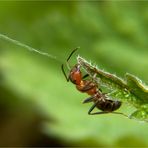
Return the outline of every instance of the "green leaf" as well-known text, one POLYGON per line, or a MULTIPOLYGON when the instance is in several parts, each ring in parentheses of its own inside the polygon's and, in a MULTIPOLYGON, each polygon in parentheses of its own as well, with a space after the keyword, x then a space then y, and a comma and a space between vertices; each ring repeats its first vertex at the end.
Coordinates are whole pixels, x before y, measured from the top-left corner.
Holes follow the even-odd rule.
MULTIPOLYGON (((0 65, 4 78, 4 82, 7 87, 15 92, 15 94, 22 96, 37 105, 37 111, 54 118, 56 122, 51 125, 50 123, 45 124, 41 127, 48 135, 57 137, 69 142, 70 147, 75 142, 77 147, 83 141, 87 141, 81 146, 92 146, 92 141, 96 142, 93 146, 124 147, 131 146, 148 147, 148 128, 147 123, 143 123, 128 119, 121 116, 112 114, 96 116, 90 116, 86 113, 92 104, 83 105, 81 101, 89 96, 78 92, 73 84, 66 82, 60 70, 60 65, 65 62, 67 56, 71 49, 78 46, 82 47, 79 53, 89 59, 91 59, 107 70, 122 75, 127 71, 140 76, 143 80, 148 81, 148 59, 148 44, 147 40, 148 36, 147 28, 148 24, 148 2, 110 2, 106 1, 102 2, 67 2, 59 4, 59 2, 31 2, 27 1, 22 3, 13 1, 10 6, 9 2, 1 2, 0 9, 0 28, 2 33, 14 39, 31 46, 31 47, 39 49, 43 52, 47 52, 54 55, 63 62, 59 63, 53 59, 48 59, 44 56, 35 54, 37 53, 25 51, 27 48, 23 46, 17 46, 5 40, 0 39, 0 65)), ((117 90, 117 92, 111 95, 112 99, 116 98, 125 102, 120 109, 126 112, 128 107, 127 103, 136 106, 137 98, 133 97, 136 101, 132 100, 126 100, 125 95, 119 93, 120 88, 114 87, 108 91, 117 90)), ((107 82, 110 79, 100 79, 107 82)), ((118 84, 121 80, 116 80, 118 84)), ((14 100, 10 98, 12 103, 14 100)), ((115 86, 121 86, 117 84, 115 86)))
POLYGON ((109 92, 106 94, 113 99, 120 100, 129 104, 135 107, 136 109, 136 111, 132 112, 129 114, 129 118, 133 118, 148 122, 148 88, 147 86, 143 84, 141 80, 135 76, 127 73, 125 76, 126 80, 124 80, 120 78, 115 75, 104 71, 100 69, 88 62, 84 59, 82 57, 78 56, 77 60, 78 62, 82 67, 85 71, 87 73, 93 78, 96 77, 94 80, 100 87, 105 87, 109 92))
POLYGON ((148 104, 148 88, 147 86, 143 84, 141 80, 135 76, 131 74, 127 73, 125 76, 126 78, 127 84, 131 90, 130 90, 134 95, 138 97, 141 102, 141 104, 148 104))

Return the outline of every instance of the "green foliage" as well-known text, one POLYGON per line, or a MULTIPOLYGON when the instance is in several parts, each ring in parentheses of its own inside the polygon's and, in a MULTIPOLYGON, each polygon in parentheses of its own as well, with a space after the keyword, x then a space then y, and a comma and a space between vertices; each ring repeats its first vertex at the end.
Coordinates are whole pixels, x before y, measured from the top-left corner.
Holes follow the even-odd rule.
MULTIPOLYGON (((96 62, 100 69, 104 68, 104 71, 108 71, 122 77, 124 76, 125 72, 131 73, 141 78, 144 82, 148 82, 148 41, 147 43, 148 33, 147 27, 148 23, 148 2, 111 2, 107 1, 99 2, 47 2, 33 2, 15 2, 1 2, 0 9, 0 32, 15 40, 17 40, 34 48, 50 54, 57 57, 57 60, 48 58, 29 51, 22 46, 15 45, 5 40, 0 40, 0 68, 2 75, 3 82, 1 84, 8 88, 21 98, 29 99, 38 106, 37 110, 48 117, 55 119, 55 123, 43 122, 41 129, 49 135, 55 136, 64 141, 68 141, 70 146, 77 143, 83 146, 88 145, 101 146, 118 146, 122 147, 129 146, 148 146, 148 127, 147 123, 143 123, 133 120, 128 119, 118 115, 88 116, 87 112, 91 104, 85 105, 81 104, 82 100, 89 96, 79 93, 72 84, 66 82, 60 68, 61 64, 64 63, 67 57, 73 48, 80 46, 82 50, 78 50, 81 56, 96 62)), ((119 111, 127 113, 132 113, 136 107, 139 111, 139 103, 142 106, 147 103, 145 98, 141 96, 146 96, 142 85, 134 78, 129 75, 127 75, 124 81, 115 77, 111 81, 116 81, 114 88, 122 84, 134 89, 132 92, 134 99, 126 101, 125 95, 116 96, 120 99, 125 102, 119 111)), ((141 118, 144 111, 135 112, 131 117, 141 118)), ((76 63, 75 58, 71 58, 71 65, 76 63)), ((110 82, 104 76, 102 83, 110 82)))
POLYGON ((94 79, 95 83, 97 83, 98 86, 103 87, 104 87, 109 90, 108 95, 110 97, 115 98, 113 99, 118 99, 122 101, 126 102, 134 106, 137 110, 132 113, 130 113, 129 118, 135 118, 143 121, 147 121, 148 123, 148 88, 146 85, 142 84, 141 80, 139 79, 135 76, 128 73, 125 75, 126 79, 126 82, 115 75, 111 74, 99 69, 91 64, 92 63, 88 63, 87 61, 80 57, 78 57, 77 60, 78 62, 82 67, 85 71, 87 73, 93 78, 95 74, 95 77, 98 79, 94 79))

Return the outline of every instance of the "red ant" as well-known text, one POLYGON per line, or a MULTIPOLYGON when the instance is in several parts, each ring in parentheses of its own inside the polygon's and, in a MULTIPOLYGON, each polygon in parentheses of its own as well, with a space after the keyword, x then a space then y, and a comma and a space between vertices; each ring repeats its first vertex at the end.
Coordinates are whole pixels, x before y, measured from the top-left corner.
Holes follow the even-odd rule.
MULTIPOLYGON (((81 92, 85 92, 89 94, 89 95, 93 95, 96 94, 97 90, 97 86, 94 82, 93 84, 93 81, 87 80, 83 80, 90 75, 87 74, 83 76, 82 77, 82 72, 80 70, 80 65, 78 64, 76 64, 71 70, 69 65, 68 63, 68 68, 70 71, 69 76, 67 76, 64 70, 64 66, 62 63, 62 71, 67 81, 69 81, 69 80, 74 84, 75 84, 77 89, 81 92)), ((72 55, 77 49, 77 48, 73 50, 70 55, 67 59, 67 64, 69 60, 72 55)))
POLYGON ((74 85, 75 83, 77 90, 80 90, 78 91, 86 93, 90 95, 90 97, 84 100, 83 103, 94 102, 94 103, 90 109, 89 108, 88 114, 91 115, 101 114, 110 113, 121 114, 125 116, 127 116, 122 113, 118 112, 113 112, 116 110, 119 108, 120 108, 121 104, 122 104, 121 101, 115 101, 107 99, 107 98, 106 94, 103 94, 101 90, 102 89, 98 89, 98 85, 94 82, 93 83, 93 79, 91 80, 86 80, 84 79, 90 75, 87 74, 83 76, 82 77, 82 73, 80 69, 80 64, 78 64, 74 65, 70 70, 69 61, 69 60, 73 54, 78 48, 77 48, 73 50, 67 59, 67 66, 70 71, 69 75, 67 76, 64 69, 64 65, 62 63, 61 69, 62 67, 62 71, 68 83, 69 79, 74 85), (99 112, 91 113, 95 107, 103 111, 99 112))

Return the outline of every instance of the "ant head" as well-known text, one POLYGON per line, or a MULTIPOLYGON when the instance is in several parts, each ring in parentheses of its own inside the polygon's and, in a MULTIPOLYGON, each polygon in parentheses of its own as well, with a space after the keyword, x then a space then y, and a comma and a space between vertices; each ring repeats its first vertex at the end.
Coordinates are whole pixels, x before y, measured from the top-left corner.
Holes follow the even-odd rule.
POLYGON ((78 47, 76 48, 72 51, 67 59, 66 65, 67 63, 67 68, 69 69, 70 73, 68 77, 67 76, 64 69, 64 65, 62 63, 61 69, 62 67, 62 71, 67 81, 69 81, 69 79, 72 83, 77 84, 79 84, 80 83, 81 75, 80 69, 77 63, 72 69, 69 63, 69 61, 71 57, 74 53, 79 47, 78 47))
POLYGON ((80 70, 80 66, 81 65, 77 64, 70 70, 69 78, 71 82, 77 85, 79 85, 81 83, 82 75, 80 70))

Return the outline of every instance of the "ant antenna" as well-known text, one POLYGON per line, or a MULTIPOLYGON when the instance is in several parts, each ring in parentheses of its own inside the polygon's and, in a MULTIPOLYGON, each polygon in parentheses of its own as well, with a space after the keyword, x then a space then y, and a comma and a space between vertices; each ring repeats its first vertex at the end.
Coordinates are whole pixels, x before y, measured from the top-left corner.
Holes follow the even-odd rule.
MULTIPOLYGON (((79 48, 81 47, 78 47, 74 49, 70 54, 66 61, 68 61, 66 63, 69 70, 70 70, 70 64, 68 62, 71 57, 75 51, 79 48)), ((69 81, 69 77, 67 76, 65 71, 64 68, 64 64, 62 64, 61 67, 63 73, 67 81, 69 81)))
POLYGON ((75 51, 79 49, 81 47, 78 47, 76 48, 72 51, 67 59, 67 63, 75 51))
POLYGON ((66 74, 64 69, 64 65, 62 63, 61 68, 63 73, 68 83, 69 79, 69 78, 66 74))
POLYGON ((69 70, 72 69, 69 67, 71 67, 68 61, 69 61, 71 57, 74 53, 79 47, 76 48, 72 51, 67 59, 67 63, 66 64, 69 70))

